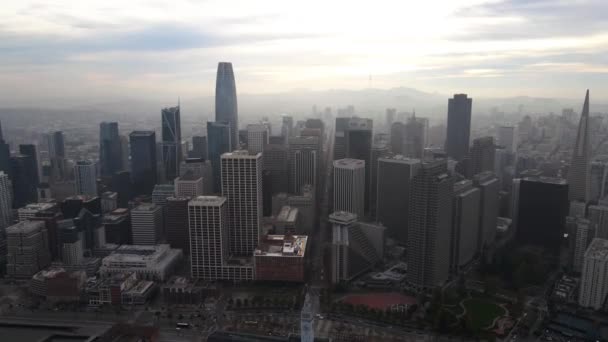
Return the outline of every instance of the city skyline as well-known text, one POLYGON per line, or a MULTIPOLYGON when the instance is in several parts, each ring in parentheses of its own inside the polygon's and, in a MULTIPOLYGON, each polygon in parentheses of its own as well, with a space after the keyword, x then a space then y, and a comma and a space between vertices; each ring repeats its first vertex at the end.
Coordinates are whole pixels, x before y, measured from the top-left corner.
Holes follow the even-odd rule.
POLYGON ((531 96, 575 98, 574 88, 596 89, 598 101, 605 101, 607 64, 605 57, 608 30, 600 13, 606 13, 608 3, 596 0, 576 2, 468 1, 432 1, 414 5, 386 1, 373 5, 333 2, 320 11, 317 3, 289 4, 270 0, 254 6, 247 3, 210 1, 199 4, 184 0, 168 5, 143 1, 127 5, 104 1, 76 4, 36 6, 33 1, 6 2, 0 10, 3 25, 0 31, 4 77, 0 82, 0 101, 13 105, 26 100, 49 101, 53 99, 107 99, 116 96, 134 98, 159 97, 173 99, 180 95, 190 98, 200 95, 211 96, 217 60, 232 60, 239 75, 239 89, 243 94, 275 93, 297 89, 385 89, 406 86, 432 93, 451 94, 458 90, 479 97, 531 96), (579 22, 576 28, 567 27, 564 22, 579 22))

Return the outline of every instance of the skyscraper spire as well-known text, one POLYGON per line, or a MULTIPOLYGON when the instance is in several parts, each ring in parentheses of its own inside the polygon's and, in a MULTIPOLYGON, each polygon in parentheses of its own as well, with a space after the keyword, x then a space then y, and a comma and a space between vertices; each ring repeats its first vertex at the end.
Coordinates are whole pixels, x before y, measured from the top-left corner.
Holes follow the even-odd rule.
POLYGON ((587 90, 579 124, 575 145, 573 151, 568 173, 569 191, 569 201, 589 201, 590 186, 589 177, 591 153, 590 149, 589 132, 589 90, 587 90))

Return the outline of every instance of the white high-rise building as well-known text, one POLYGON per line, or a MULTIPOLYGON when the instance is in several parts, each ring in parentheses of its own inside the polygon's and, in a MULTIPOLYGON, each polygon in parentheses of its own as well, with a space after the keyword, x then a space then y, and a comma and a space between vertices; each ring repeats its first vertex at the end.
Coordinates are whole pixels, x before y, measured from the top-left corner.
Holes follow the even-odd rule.
POLYGON ((87 160, 82 161, 78 161, 74 166, 75 184, 75 191, 77 195, 82 195, 97 196, 96 170, 96 166, 94 162, 87 160))
POLYGON ((246 151, 241 150, 223 154, 221 158, 221 183, 222 194, 227 200, 228 219, 230 230, 230 250, 232 255, 251 257, 258 244, 262 215, 262 154, 251 155, 246 151))
POLYGON ((247 144, 249 153, 253 155, 264 151, 266 146, 269 142, 269 135, 268 126, 264 124, 249 124, 247 127, 247 137, 248 141, 247 144))
POLYGON ((516 145, 515 136, 515 126, 499 126, 497 132, 497 145, 502 146, 506 149, 507 152, 512 153, 516 148, 515 143, 516 145))
POLYGON ((163 227, 163 210, 161 206, 151 203, 144 203, 131 210, 132 238, 133 245, 156 245, 159 241, 162 235, 163 227))
POLYGON ((223 266, 229 255, 227 211, 226 197, 214 196, 201 196, 191 200, 188 204, 188 217, 190 236, 191 275, 193 278, 210 279, 222 279, 221 273, 223 266))
POLYGON ((175 193, 175 197, 188 197, 195 198, 204 194, 203 177, 197 177, 191 173, 188 173, 180 177, 175 178, 174 183, 175 193))
POLYGON ((333 161, 334 174, 333 189, 333 207, 334 211, 346 211, 357 215, 357 217, 363 217, 365 204, 365 161, 363 160, 346 158, 333 161))
POLYGON ((608 292, 608 240, 604 239, 595 238, 591 243, 585 252, 581 280, 579 298, 579 305, 583 307, 590 308, 597 310, 602 308, 608 292))
POLYGON ((453 218, 452 222, 453 226, 452 232, 451 255, 451 267, 453 272, 457 273, 473 259, 477 250, 477 242, 480 226, 480 207, 481 191, 477 188, 473 187, 473 182, 470 180, 464 180, 454 184, 453 213, 453 218))

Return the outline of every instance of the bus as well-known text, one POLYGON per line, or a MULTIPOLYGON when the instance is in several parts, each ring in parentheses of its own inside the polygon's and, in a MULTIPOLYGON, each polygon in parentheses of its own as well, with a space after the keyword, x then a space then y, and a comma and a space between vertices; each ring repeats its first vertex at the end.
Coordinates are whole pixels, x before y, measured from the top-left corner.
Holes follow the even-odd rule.
POLYGON ((189 328, 190 326, 190 324, 188 323, 178 322, 176 325, 177 328, 189 328))

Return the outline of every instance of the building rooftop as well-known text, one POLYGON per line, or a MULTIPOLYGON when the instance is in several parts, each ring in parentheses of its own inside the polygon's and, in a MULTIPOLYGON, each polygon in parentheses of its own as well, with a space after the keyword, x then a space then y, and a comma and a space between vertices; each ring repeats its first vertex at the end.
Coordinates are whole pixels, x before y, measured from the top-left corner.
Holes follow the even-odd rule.
POLYGON ((160 207, 153 203, 143 203, 141 204, 133 209, 132 208, 132 213, 139 212, 149 212, 154 211, 160 208, 160 207))
POLYGON ((277 221, 291 222, 295 222, 298 214, 298 209, 294 207, 288 206, 283 206, 280 211, 276 218, 277 221))
POLYGON ((36 232, 44 228, 44 221, 31 221, 25 220, 27 221, 21 221, 13 225, 6 228, 6 234, 28 234, 36 232))
POLYGON ((153 190, 153 193, 158 192, 174 192, 174 184, 156 184, 153 190))
POLYGON ((189 181, 189 182, 193 181, 197 181, 201 179, 202 179, 202 177, 195 174, 192 170, 188 170, 181 176, 177 178, 176 178, 175 182, 184 181, 189 181))
POLYGON ((336 211, 329 215, 329 218, 331 222, 342 224, 346 224, 357 221, 357 216, 356 214, 344 211, 336 211))
POLYGON ((379 158, 379 161, 388 162, 393 162, 405 164, 417 164, 422 163, 420 159, 406 157, 400 154, 379 158))
POLYGON ((226 198, 221 196, 199 196, 194 199, 193 199, 189 202, 189 206, 219 206, 223 204, 226 200, 226 198))
POLYGON ((594 238, 591 243, 587 249, 585 253, 585 258, 587 258, 604 261, 608 261, 608 240, 598 238, 594 238))
POLYGON ((53 203, 30 203, 23 207, 18 209, 20 211, 24 210, 31 211, 42 211, 51 209, 57 204, 53 203))
POLYGON ((258 153, 254 155, 248 154, 250 153, 246 150, 235 150, 237 151, 229 152, 225 153, 221 155, 222 160, 223 159, 255 159, 260 158, 262 157, 262 153, 258 153))
POLYGON ((148 137, 153 135, 156 133, 153 131, 133 131, 128 135, 131 137, 148 137))
POLYGON ((84 202, 87 202, 98 198, 97 196, 81 195, 74 195, 66 198, 66 200, 76 200, 84 202))
POLYGON ((334 167, 345 168, 349 168, 353 169, 358 168, 364 168, 365 166, 365 161, 363 160, 357 159, 345 158, 343 159, 336 160, 332 163, 334 167))
POLYGON ((307 243, 308 236, 302 235, 266 235, 261 241, 259 246, 254 252, 254 256, 297 257, 304 257, 307 243))
POLYGON ((566 180, 562 178, 551 177, 542 176, 538 177, 524 177, 523 179, 527 181, 531 181, 544 183, 549 184, 563 185, 567 185, 567 180, 566 180))

